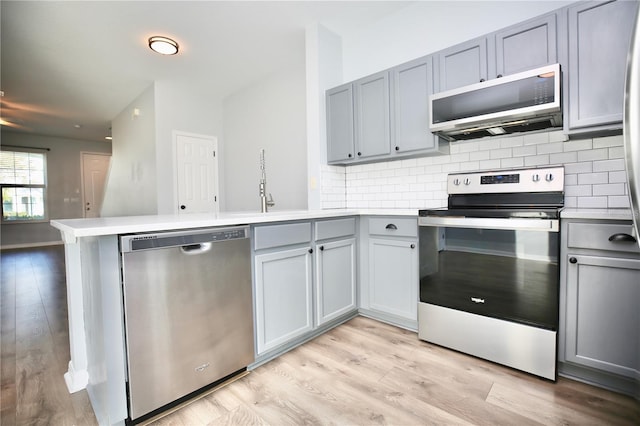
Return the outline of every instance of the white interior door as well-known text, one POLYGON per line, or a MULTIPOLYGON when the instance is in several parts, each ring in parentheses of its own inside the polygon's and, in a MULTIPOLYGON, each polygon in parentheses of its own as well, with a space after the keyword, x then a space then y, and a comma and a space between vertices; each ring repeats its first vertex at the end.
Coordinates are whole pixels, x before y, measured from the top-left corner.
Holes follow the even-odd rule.
POLYGON ((82 153, 82 186, 83 190, 82 194, 84 215, 85 218, 92 218, 99 217, 104 196, 105 185, 111 157, 109 154, 93 153, 82 153))
POLYGON ((218 186, 217 137, 197 135, 179 132, 174 132, 176 167, 175 166, 177 195, 176 212, 181 213, 215 213, 219 212, 218 186))

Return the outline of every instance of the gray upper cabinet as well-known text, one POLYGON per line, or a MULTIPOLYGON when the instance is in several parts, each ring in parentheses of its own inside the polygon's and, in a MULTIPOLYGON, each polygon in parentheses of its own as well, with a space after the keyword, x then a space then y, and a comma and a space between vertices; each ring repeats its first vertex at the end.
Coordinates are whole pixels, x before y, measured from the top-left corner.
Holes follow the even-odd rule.
POLYGON ((355 151, 354 138, 353 93, 353 85, 350 83, 328 90, 326 94, 327 144, 327 160, 329 163, 352 159, 355 151))
POLYGON ((481 37, 454 46, 441 51, 437 54, 439 65, 439 91, 444 91, 488 80, 489 72, 488 50, 490 45, 488 37, 481 37))
POLYGON ((568 49, 569 53, 568 68, 568 100, 565 104, 569 111, 569 118, 565 121, 567 130, 602 127, 621 128, 624 98, 624 88, 627 56, 630 38, 637 2, 616 1, 614 2, 582 2, 568 8, 568 49))
POLYGON ((389 103, 389 74, 387 70, 354 82, 355 132, 356 159, 389 154, 390 150, 390 126, 389 103))
POLYGON ((557 13, 552 13, 505 29, 495 33, 496 55, 496 77, 512 74, 559 62, 557 43, 557 13))
POLYGON ((434 93, 434 83, 433 60, 430 55, 401 65, 393 68, 390 73, 392 94, 391 101, 391 139, 392 153, 402 153, 420 150, 433 150, 439 145, 439 138, 431 133, 429 129, 429 95, 434 93))

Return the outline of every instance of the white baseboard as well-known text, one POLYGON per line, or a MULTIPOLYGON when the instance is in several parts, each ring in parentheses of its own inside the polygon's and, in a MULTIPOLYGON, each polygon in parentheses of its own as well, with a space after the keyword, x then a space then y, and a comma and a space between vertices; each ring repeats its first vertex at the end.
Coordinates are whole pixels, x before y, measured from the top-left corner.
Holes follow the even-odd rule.
POLYGON ((59 240, 61 241, 39 242, 29 243, 4 245, 0 246, 0 250, 18 249, 25 248, 32 248, 48 246, 63 245, 63 241, 59 240))

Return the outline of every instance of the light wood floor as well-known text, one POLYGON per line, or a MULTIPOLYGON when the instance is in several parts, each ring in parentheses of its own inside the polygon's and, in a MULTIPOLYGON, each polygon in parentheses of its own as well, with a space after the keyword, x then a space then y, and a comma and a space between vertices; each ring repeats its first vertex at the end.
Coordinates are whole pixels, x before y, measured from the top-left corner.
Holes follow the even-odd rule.
MULTIPOLYGON (((634 399, 563 378, 555 384, 520 372, 419 341, 414 333, 362 317, 358 317, 258 368, 245 377, 155 422, 159 425, 295 425, 308 424, 367 425, 371 424, 414 425, 432 424, 517 425, 539 424, 556 425, 640 425, 640 406, 634 399)), ((69 358, 63 252, 62 247, 2 252, 1 331, 1 425, 96 425, 85 390, 72 395, 67 393, 63 378, 69 358)))

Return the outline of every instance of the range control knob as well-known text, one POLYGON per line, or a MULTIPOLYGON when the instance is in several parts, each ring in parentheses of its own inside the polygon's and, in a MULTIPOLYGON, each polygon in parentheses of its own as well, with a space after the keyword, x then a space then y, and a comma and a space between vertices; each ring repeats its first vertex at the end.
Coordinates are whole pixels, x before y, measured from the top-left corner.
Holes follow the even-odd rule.
POLYGON ((467 177, 464 181, 464 184, 468 186, 469 185, 471 184, 471 180, 468 178, 467 177))
POLYGON ((460 185, 460 180, 457 178, 456 177, 453 181, 453 184, 457 186, 460 185))
POLYGON ((545 175, 545 179, 547 182, 551 182, 555 179, 554 178, 553 174, 549 173, 545 175))
POLYGON ((539 174, 533 174, 532 177, 532 181, 534 182, 538 182, 540 181, 540 177, 539 174))

